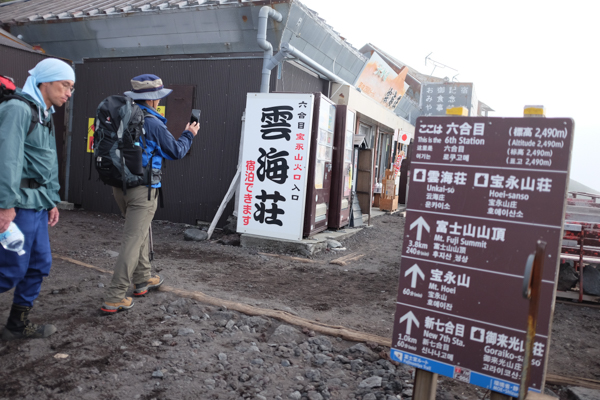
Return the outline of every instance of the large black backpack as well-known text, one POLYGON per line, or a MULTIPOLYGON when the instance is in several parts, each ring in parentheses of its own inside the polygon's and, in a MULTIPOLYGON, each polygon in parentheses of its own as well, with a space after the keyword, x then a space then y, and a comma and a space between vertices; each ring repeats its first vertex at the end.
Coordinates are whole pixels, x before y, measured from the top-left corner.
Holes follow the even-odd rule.
MULTIPOLYGON (((127 189, 149 183, 148 171, 143 168, 142 156, 145 147, 144 120, 144 114, 141 108, 129 97, 117 95, 106 97, 99 105, 96 114, 94 137, 94 152, 95 166, 100 178, 105 184, 116 187, 121 187, 125 193, 127 189)), ((148 166, 147 170, 151 170, 151 159, 148 166)))
MULTIPOLYGON (((0 75, 0 104, 4 102, 12 99, 16 99, 24 102, 29 105, 31 112, 31 120, 27 133, 28 136, 35 128, 36 124, 40 122, 39 113, 37 105, 31 101, 20 95, 16 94, 16 86, 13 79, 6 76, 0 75)), ((49 128, 51 133, 53 133, 52 117, 48 122, 44 122, 43 125, 49 128)))

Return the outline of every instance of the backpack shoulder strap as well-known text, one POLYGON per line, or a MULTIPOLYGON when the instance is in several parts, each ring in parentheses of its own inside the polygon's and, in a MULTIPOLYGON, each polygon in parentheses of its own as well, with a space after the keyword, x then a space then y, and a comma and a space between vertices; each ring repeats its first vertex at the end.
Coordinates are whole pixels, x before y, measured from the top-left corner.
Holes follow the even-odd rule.
POLYGON ((148 110, 142 108, 142 112, 143 112, 145 118, 148 117, 154 118, 157 119, 159 118, 157 117, 151 113, 147 111, 148 110))
MULTIPOLYGON (((34 130, 37 123, 40 122, 37 105, 24 97, 17 94, 11 94, 0 98, 0 103, 13 99, 16 99, 24 102, 30 106, 31 112, 31 120, 30 125, 28 129, 27 134, 28 135, 34 130)), ((53 129, 51 121, 48 126, 51 130, 53 129)))
MULTIPOLYGON (((142 108, 142 113, 143 111, 144 118, 151 117, 149 118, 159 119, 156 116, 146 110, 147 109, 142 108)), ((146 148, 145 137, 145 131, 143 128, 143 132, 142 136, 144 139, 144 148, 146 148)), ((157 150, 156 148, 152 151, 151 156, 153 158, 157 150)))

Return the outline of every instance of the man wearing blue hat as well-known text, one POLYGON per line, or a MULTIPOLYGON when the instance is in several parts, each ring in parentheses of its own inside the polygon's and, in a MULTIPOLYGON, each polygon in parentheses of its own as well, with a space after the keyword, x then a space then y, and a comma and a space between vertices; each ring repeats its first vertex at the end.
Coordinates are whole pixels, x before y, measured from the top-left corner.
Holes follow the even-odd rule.
POLYGON ((28 317, 35 300, 39 295, 43 278, 49 275, 52 261, 47 225, 54 226, 60 220, 56 205, 59 201, 58 165, 55 134, 51 115, 56 107, 61 107, 71 96, 76 77, 71 66, 58 59, 48 58, 39 63, 32 69, 23 89, 17 89, 15 94, 25 99, 11 99, 0 104, 0 232, 5 232, 13 221, 24 234, 24 255, 0 247, 0 294, 14 288, 13 302, 7 323, 2 332, 2 339, 7 340, 22 338, 45 338, 56 332, 56 327, 50 324, 38 325, 31 323, 28 317))
POLYGON ((180 138, 176 140, 166 127, 167 120, 156 111, 160 101, 171 93, 171 89, 164 88, 162 80, 157 75, 145 74, 131 79, 132 89, 124 94, 133 99, 144 111, 145 148, 143 154, 143 165, 144 169, 150 163, 152 170, 153 183, 148 196, 148 187, 142 186, 127 189, 126 193, 119 187, 113 187, 113 194, 121 211, 125 217, 125 225, 121 249, 115 265, 113 277, 105 295, 105 301, 100 309, 104 312, 110 314, 129 309, 134 306, 133 297, 126 297, 126 293, 132 282, 134 286, 133 296, 143 296, 150 290, 157 289, 164 281, 163 277, 151 274, 151 266, 149 258, 148 243, 149 228, 157 207, 157 192, 161 186, 161 168, 163 159, 174 160, 183 158, 188 152, 199 129, 199 123, 187 124, 180 138))

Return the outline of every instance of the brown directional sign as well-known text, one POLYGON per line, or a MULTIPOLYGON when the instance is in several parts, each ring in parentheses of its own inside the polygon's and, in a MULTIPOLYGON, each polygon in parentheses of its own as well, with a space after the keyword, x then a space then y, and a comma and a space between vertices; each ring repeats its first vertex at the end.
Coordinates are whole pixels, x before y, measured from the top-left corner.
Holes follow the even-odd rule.
POLYGON ((528 301, 521 296, 526 259, 534 252, 538 239, 548 243, 544 264, 538 322, 533 351, 530 390, 539 391, 543 385, 556 279, 574 122, 570 119, 448 117, 421 117, 417 121, 408 198, 400 277, 391 357, 397 361, 512 396, 518 396, 527 326, 528 301))

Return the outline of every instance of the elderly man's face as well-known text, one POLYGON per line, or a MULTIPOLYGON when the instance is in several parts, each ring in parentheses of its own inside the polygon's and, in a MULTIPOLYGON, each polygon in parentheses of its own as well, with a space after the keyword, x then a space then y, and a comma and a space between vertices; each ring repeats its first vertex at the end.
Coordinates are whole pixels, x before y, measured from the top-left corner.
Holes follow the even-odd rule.
POLYGON ((42 83, 40 86, 40 91, 42 94, 46 103, 47 108, 50 108, 51 106, 60 107, 66 103, 74 90, 74 82, 70 80, 60 80, 62 81, 57 81, 42 83))

